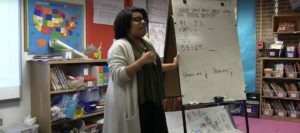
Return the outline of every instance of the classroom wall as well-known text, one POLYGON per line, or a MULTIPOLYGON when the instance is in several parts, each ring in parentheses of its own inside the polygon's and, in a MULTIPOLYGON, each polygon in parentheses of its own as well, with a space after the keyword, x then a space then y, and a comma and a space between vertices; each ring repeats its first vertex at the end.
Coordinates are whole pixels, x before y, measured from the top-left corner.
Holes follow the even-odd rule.
MULTIPOLYGON (((3 103, 2 101, 0 104, 0 116, 3 120, 3 124, 0 128, 12 125, 16 123, 22 123, 23 119, 26 115, 30 115, 31 111, 31 97, 30 92, 31 94, 30 83, 30 76, 29 63, 26 61, 29 60, 33 57, 26 52, 24 52, 24 30, 23 32, 24 27, 23 23, 24 21, 22 16, 21 25, 21 29, 22 39, 21 43, 22 47, 22 85, 23 85, 21 89, 21 97, 20 101, 12 101, 3 103)), ((67 2, 71 2, 85 5, 85 0, 59 0, 57 1, 67 2)), ((21 3, 21 15, 24 15, 23 14, 23 3, 21 3)), ((20 1, 23 2, 23 0, 20 1)))
POLYGON ((256 15, 256 0, 238 0, 237 3, 237 27, 239 43, 242 61, 243 67, 243 73, 245 84, 246 84, 245 89, 246 93, 250 93, 255 91, 255 67, 256 63, 255 48, 255 42, 256 40, 255 35, 256 19, 255 21, 256 15))
MULTIPOLYGON (((97 47, 102 43, 102 58, 105 59, 107 58, 107 54, 108 50, 112 44, 113 43, 114 35, 113 27, 112 25, 94 24, 93 21, 93 0, 87 0, 86 3, 87 8, 86 11, 86 46, 93 45, 97 47)), ((124 0, 124 8, 131 7, 132 5, 132 0, 124 0)))
MULTIPOLYGON (((273 0, 256 0, 256 41, 260 41, 261 40, 265 42, 271 42, 274 40, 272 30, 272 17, 275 13, 274 11, 275 5, 275 1, 273 0), (260 14, 262 11, 262 21, 260 21, 260 14), (262 6, 262 10, 260 12, 260 10, 261 5, 262 6), (262 2, 262 4, 259 3, 262 2)), ((292 9, 289 0, 279 0, 279 14, 298 13, 299 15, 300 11, 300 10, 294 11, 292 9)), ((257 51, 256 54, 256 89, 259 93, 259 87, 262 81, 259 79, 261 79, 260 75, 261 71, 261 61, 258 59, 262 56, 263 52, 264 51, 257 51)), ((287 44, 298 44, 300 40, 300 36, 299 34, 295 34, 293 35, 284 35, 277 39, 281 40, 285 40, 284 43, 287 44)))
POLYGON ((94 24, 93 21, 93 0, 87 0, 86 3, 87 7, 86 14, 86 21, 87 38, 86 45, 93 45, 97 47, 99 47, 100 43, 102 43, 102 58, 105 59, 107 58, 107 52, 113 41, 114 35, 113 28, 114 27, 110 25, 94 24))

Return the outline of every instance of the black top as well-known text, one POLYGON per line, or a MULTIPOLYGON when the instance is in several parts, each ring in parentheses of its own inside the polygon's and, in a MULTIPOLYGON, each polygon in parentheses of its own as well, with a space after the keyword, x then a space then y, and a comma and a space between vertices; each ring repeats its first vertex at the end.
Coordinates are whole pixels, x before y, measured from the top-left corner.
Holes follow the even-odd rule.
POLYGON ((134 54, 135 60, 139 59, 145 51, 151 51, 156 54, 156 59, 155 63, 144 64, 141 69, 137 73, 137 82, 138 92, 139 104, 142 104, 146 102, 151 101, 158 104, 161 103, 161 102, 165 95, 164 93, 163 76, 161 62, 159 56, 155 50, 152 45, 150 45, 147 41, 143 40, 144 45, 144 49, 139 48, 130 41, 134 54))

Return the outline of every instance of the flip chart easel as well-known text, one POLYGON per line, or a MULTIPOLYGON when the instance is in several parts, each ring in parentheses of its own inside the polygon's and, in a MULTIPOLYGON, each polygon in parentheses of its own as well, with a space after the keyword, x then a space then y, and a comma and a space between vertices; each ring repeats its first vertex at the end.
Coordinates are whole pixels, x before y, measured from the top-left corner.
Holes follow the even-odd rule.
POLYGON ((174 72, 167 72, 165 75, 165 79, 166 96, 181 96, 183 101, 182 106, 182 111, 184 130, 186 133, 185 110, 191 107, 188 103, 207 103, 206 107, 211 106, 215 106, 242 103, 245 108, 245 116, 247 131, 249 133, 248 116, 246 109, 246 97, 244 91, 244 85, 241 61, 233 9, 232 0, 170 0, 169 5, 169 16, 167 26, 165 55, 164 62, 171 62, 177 51, 180 53, 178 71, 174 72))

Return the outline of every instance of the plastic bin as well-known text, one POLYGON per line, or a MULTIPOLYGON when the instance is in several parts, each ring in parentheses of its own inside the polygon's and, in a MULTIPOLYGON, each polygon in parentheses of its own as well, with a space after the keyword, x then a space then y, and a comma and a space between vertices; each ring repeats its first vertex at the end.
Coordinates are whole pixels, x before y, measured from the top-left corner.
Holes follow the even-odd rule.
MULTIPOLYGON (((247 101, 246 109, 249 117, 254 118, 259 118, 259 102, 255 101, 256 102, 251 102, 253 101, 249 102, 247 101)), ((243 107, 245 106, 241 105, 242 109, 241 110, 242 113, 240 113, 244 116, 245 114, 244 109, 243 107)))
POLYGON ((35 124, 31 126, 24 124, 15 124, 15 125, 8 127, 4 129, 3 128, 4 133, 38 133, 38 129, 39 125, 37 124, 35 124))
POLYGON ((274 110, 272 109, 263 109, 263 114, 267 116, 273 116, 274 112, 274 110))
POLYGON ((265 49, 265 53, 267 57, 280 57, 281 55, 281 53, 282 49, 265 49))
POLYGON ((99 88, 95 87, 96 88, 91 88, 80 92, 79 99, 79 100, 87 103, 88 102, 98 102, 100 101, 99 88))
POLYGON ((274 91, 272 90, 263 90, 263 96, 273 97, 274 95, 274 91))
POLYGON ((271 69, 273 68, 265 68, 264 71, 265 77, 269 78, 272 77, 273 70, 271 69))
POLYGON ((68 80, 68 85, 69 83, 70 88, 75 89, 82 87, 85 85, 84 82, 84 77, 77 77, 76 79, 72 80, 68 80))
POLYGON ((297 76, 298 72, 287 72, 286 75, 286 77, 291 78, 297 78, 297 76))
POLYGON ((299 98, 299 91, 288 91, 288 96, 291 98, 299 98))
POLYGON ((288 111, 288 116, 292 118, 299 118, 300 112, 296 111, 288 111))
POLYGON ((84 129, 85 133, 101 133, 102 131, 102 124, 91 124, 84 127, 84 129))
POLYGON ((295 55, 295 51, 286 51, 286 57, 290 58, 294 58, 296 54, 295 55))
POLYGON ((296 55, 296 47, 294 46, 286 46, 286 57, 290 58, 294 58, 296 55))
POLYGON ((277 98, 278 97, 282 97, 282 98, 287 96, 287 92, 283 91, 276 91, 277 98))
POLYGON ((287 115, 287 111, 283 110, 275 110, 276 115, 282 117, 286 117, 287 115))
POLYGON ((283 76, 283 72, 275 71, 273 71, 273 77, 278 78, 282 78, 283 76))

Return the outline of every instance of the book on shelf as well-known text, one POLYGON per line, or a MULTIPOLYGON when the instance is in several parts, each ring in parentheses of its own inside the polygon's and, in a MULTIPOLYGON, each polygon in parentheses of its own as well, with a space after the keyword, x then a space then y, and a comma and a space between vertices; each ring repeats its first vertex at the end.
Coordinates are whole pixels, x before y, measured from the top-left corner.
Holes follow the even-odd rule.
POLYGON ((45 61, 60 60, 65 60, 63 56, 62 55, 52 54, 50 55, 36 55, 32 57, 32 61, 45 61))
POLYGON ((285 110, 285 109, 281 101, 277 99, 278 100, 275 100, 271 101, 271 103, 272 107, 276 110, 285 110))
POLYGON ((66 90, 70 89, 68 84, 67 79, 64 73, 59 67, 60 66, 54 66, 50 68, 50 78, 51 86, 52 86, 51 90, 56 91, 62 90, 66 90))
POLYGON ((263 103, 263 109, 272 109, 270 102, 266 101, 263 103))
POLYGON ((60 84, 57 76, 55 70, 54 72, 54 68, 50 68, 50 81, 52 85, 53 88, 50 89, 54 91, 61 90, 62 88, 61 84, 60 84))

